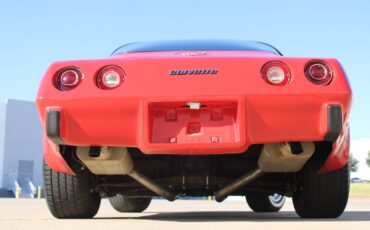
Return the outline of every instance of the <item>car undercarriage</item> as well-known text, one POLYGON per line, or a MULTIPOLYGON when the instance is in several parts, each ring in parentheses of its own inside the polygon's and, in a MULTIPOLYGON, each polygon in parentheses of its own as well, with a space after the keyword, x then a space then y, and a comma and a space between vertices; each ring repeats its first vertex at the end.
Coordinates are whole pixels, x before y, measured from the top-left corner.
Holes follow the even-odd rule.
MULTIPOLYGON (((258 160, 264 145, 252 145, 246 152, 239 154, 205 155, 206 156, 182 155, 146 155, 136 148, 130 148, 128 149, 134 162, 135 169, 146 175, 150 175, 150 178, 174 193, 177 196, 214 196, 216 192, 240 177, 254 170, 258 167, 258 160)), ((299 189, 300 177, 300 172, 292 172, 288 173, 266 173, 252 181, 248 185, 234 192, 229 195, 246 195, 251 192, 259 192, 269 194, 277 193, 286 196, 290 196, 299 189)), ((134 197, 157 196, 155 193, 127 175, 94 175, 94 189, 101 194, 102 197, 109 197, 119 194, 130 197, 134 197)), ((326 159, 331 150, 331 142, 315 142, 317 151, 313 154, 320 155, 321 159, 326 159)), ((81 162, 75 154, 69 154, 77 148, 70 146, 62 146, 62 153, 67 162, 73 163, 74 161, 81 162)))

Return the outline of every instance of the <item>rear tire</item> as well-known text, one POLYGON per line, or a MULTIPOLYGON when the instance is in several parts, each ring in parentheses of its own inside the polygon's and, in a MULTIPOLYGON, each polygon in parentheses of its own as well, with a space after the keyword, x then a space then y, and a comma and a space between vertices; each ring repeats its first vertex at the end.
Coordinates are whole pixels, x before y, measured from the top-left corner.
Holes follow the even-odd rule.
POLYGON ((151 202, 152 197, 146 198, 132 198, 126 197, 120 194, 118 194, 113 197, 109 197, 109 201, 113 208, 119 212, 143 212, 148 207, 151 202))
POLYGON ((300 189, 293 194, 293 202, 296 213, 303 218, 335 218, 340 216, 343 212, 347 204, 349 193, 349 168, 347 163, 342 169, 323 174, 316 174, 321 167, 326 159, 319 154, 315 154, 309 161, 302 170, 302 180, 300 189))
POLYGON ((278 212, 283 206, 285 202, 285 196, 279 195, 280 194, 269 195, 262 193, 251 193, 246 196, 246 198, 247 202, 250 208, 255 212, 278 212))
POLYGON ((101 199, 98 193, 92 191, 93 189, 91 177, 91 173, 86 169, 82 170, 79 166, 74 168, 75 176, 62 173, 53 170, 44 163, 44 177, 45 195, 48 207, 54 217, 62 219, 77 218, 93 218, 99 210, 101 199))

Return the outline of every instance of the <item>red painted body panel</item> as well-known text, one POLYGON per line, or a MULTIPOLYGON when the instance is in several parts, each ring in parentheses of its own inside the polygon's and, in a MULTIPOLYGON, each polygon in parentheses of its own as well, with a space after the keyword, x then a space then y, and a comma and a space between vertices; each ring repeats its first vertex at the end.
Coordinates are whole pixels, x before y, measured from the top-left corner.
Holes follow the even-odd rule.
POLYGON ((333 148, 332 151, 324 164, 318 173, 325 173, 339 169, 346 165, 349 160, 350 139, 350 135, 349 128, 347 127, 344 132, 340 135, 336 142, 333 144, 333 148))
POLYGON ((74 175, 74 173, 72 170, 65 161, 61 155, 59 151, 59 146, 56 145, 49 140, 48 139, 44 133, 43 138, 43 143, 44 159, 47 165, 57 171, 65 173, 72 175, 74 175))
MULTIPOLYGON (((43 125, 47 109, 54 108, 61 111, 61 137, 68 145, 85 146, 115 146, 138 147, 146 154, 231 154, 244 152, 250 145, 255 144, 288 141, 323 141, 327 131, 327 105, 332 104, 341 105, 345 124, 347 124, 351 103, 351 91, 344 72, 336 59, 320 59, 327 62, 333 70, 334 77, 330 85, 319 86, 312 83, 304 76, 304 65, 313 58, 299 58, 283 57, 265 52, 237 51, 208 51, 203 56, 185 56, 178 52, 161 52, 133 53, 118 55, 106 59, 57 62, 50 66, 41 83, 37 98, 37 105, 43 125), (261 67, 268 62, 277 60, 283 62, 290 68, 291 80, 286 86, 274 86, 266 83, 260 75, 261 67), (98 71, 106 65, 118 65, 126 72, 125 82, 114 90, 102 90, 95 85, 95 77, 98 71), (60 91, 53 86, 53 79, 57 71, 68 66, 77 66, 85 76, 81 84, 75 89, 64 92, 60 91), (190 69, 217 69, 218 73, 214 75, 199 75, 169 76, 170 70, 188 70, 190 69), (195 112, 182 108, 188 102, 199 102, 206 105, 201 111, 195 112), (224 114, 222 120, 212 119, 214 111, 224 114), (176 117, 176 121, 166 118, 171 112, 176 117), (171 137, 176 134, 176 143, 170 143, 171 137), (192 127, 198 132, 189 133, 192 127), (215 129, 217 125, 224 128, 215 129)), ((336 148, 329 159, 333 159, 322 172, 339 167, 347 162, 347 150, 339 151, 342 142, 336 142, 336 148)), ((57 162, 51 165, 61 164, 57 162)))

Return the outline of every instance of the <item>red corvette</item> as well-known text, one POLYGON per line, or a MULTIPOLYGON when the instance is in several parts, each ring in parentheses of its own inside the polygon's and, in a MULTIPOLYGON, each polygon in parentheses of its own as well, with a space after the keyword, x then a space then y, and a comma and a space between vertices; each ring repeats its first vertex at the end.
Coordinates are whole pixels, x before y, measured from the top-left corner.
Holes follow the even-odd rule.
POLYGON ((265 43, 223 40, 195 40, 189 41, 148 42, 127 44, 117 49, 111 57, 97 60, 85 60, 57 62, 51 65, 42 79, 37 98, 38 109, 44 129, 44 152, 45 162, 44 175, 46 199, 51 212, 56 218, 91 218, 98 212, 101 198, 108 197, 113 207, 119 212, 139 212, 147 208, 153 196, 161 196, 170 201, 182 196, 214 196, 215 200, 220 202, 230 195, 245 196, 250 208, 257 212, 278 212, 282 206, 286 196, 292 197, 295 209, 299 216, 306 218, 332 218, 340 216, 344 210, 348 199, 349 181, 348 175, 349 129, 348 123, 351 104, 351 90, 344 71, 338 61, 334 59, 284 57, 277 49, 265 43))

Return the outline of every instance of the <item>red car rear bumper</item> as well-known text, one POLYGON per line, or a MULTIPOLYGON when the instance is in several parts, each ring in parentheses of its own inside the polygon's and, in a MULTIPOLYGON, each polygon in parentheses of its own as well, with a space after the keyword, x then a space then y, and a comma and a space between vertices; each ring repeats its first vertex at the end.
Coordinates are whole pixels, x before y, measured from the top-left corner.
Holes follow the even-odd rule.
MULTIPOLYGON (((65 144, 79 146, 114 146, 137 147, 147 154, 227 154, 240 153, 246 151, 250 145, 266 143, 294 141, 335 141, 339 135, 346 127, 351 97, 336 95, 316 96, 312 95, 282 96, 270 96, 202 97, 161 99, 125 98, 113 98, 108 100, 94 99, 83 99, 65 102, 61 101, 48 101, 38 100, 39 104, 46 113, 44 119, 46 133, 50 140, 56 144, 65 144), (187 106, 187 102, 197 102, 201 105, 199 109, 191 109, 187 106), (46 104, 53 104, 52 108, 46 104)), ((335 163, 327 166, 336 169, 347 162, 348 156, 335 152, 335 163)), ((57 154, 48 147, 49 155, 57 154)), ((67 170, 64 164, 63 171, 67 170)), ((329 168, 321 171, 330 171, 329 168)))

